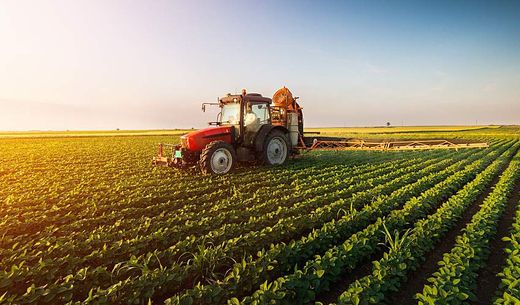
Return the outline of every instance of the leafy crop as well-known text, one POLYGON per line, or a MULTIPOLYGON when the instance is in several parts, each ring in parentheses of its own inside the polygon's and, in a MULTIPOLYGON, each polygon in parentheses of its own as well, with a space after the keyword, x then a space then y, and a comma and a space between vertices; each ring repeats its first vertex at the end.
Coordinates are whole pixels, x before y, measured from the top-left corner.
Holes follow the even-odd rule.
POLYGON ((423 293, 417 295, 420 304, 462 304, 465 300, 473 298, 478 271, 490 251, 489 246, 489 240, 494 236, 499 218, 505 207, 508 197, 512 193, 515 184, 520 175, 520 152, 515 157, 508 168, 504 171, 499 182, 483 203, 478 213, 473 216, 472 220, 466 227, 463 234, 459 236, 453 249, 443 257, 439 263, 440 267, 429 280, 430 284, 424 287, 423 293))
MULTIPOLYGON (((451 131, 433 130, 425 133, 401 131, 386 136, 396 138, 435 138, 440 133, 448 133, 454 138, 484 138, 492 144, 489 149, 388 152, 347 151, 343 152, 314 152, 280 167, 246 166, 227 176, 202 176, 196 171, 181 171, 150 166, 158 142, 175 142, 179 134, 136 133, 120 134, 51 134, 41 137, 37 133, 0 139, 0 304, 268 304, 302 304, 314 302, 349 272, 353 272, 379 252, 384 258, 374 260, 373 273, 346 287, 338 303, 382 301, 388 292, 397 289, 409 270, 421 263, 421 255, 432 249, 477 195, 489 188, 490 181, 507 167, 518 166, 508 160, 520 144, 507 128, 502 135, 499 128, 481 129, 459 129, 451 131)), ((518 298, 516 287, 518 246, 516 226, 509 240, 508 266, 502 273, 501 300, 518 298)), ((501 176, 508 181, 496 186, 505 194, 486 201, 486 213, 477 221, 491 229, 507 200, 513 177, 512 170, 507 169, 501 176)), ((484 256, 486 234, 478 244, 484 256)))

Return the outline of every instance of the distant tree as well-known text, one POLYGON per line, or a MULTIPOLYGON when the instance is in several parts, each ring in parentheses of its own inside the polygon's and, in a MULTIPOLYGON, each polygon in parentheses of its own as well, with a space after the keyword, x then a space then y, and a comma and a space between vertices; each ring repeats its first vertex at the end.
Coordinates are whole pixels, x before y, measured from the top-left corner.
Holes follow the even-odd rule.
POLYGON ((121 128, 116 128, 117 131, 121 130, 119 129, 121 128))
POLYGON ((390 127, 391 123, 390 122, 386 122, 386 126, 389 127, 390 127))

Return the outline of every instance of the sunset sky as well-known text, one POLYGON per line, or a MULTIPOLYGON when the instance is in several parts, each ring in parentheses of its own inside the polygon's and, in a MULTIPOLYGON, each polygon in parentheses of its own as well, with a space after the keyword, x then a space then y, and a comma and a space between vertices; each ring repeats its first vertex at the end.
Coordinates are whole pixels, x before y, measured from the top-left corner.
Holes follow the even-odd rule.
POLYGON ((239 92, 243 88, 270 96, 281 86, 287 86, 301 100, 307 126, 365 126, 382 125, 389 121, 394 125, 481 124, 520 124, 520 1, 337 1, 64 1, 20 1, 0 0, 0 130, 139 129, 201 127, 214 118, 215 112, 200 112, 200 102, 213 102, 220 95, 239 92))

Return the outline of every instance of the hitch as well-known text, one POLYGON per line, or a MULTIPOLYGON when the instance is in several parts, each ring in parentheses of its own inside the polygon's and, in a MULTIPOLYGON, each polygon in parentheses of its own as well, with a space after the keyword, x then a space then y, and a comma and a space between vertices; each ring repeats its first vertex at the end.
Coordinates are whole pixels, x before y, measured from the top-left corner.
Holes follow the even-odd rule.
POLYGON ((175 155, 176 149, 175 149, 178 145, 171 144, 167 144, 159 143, 158 145, 157 156, 156 156, 152 159, 152 163, 155 165, 160 166, 166 166, 171 167, 176 163, 175 160, 175 155), (167 147, 171 150, 170 156, 166 156, 164 151, 166 146, 167 147))

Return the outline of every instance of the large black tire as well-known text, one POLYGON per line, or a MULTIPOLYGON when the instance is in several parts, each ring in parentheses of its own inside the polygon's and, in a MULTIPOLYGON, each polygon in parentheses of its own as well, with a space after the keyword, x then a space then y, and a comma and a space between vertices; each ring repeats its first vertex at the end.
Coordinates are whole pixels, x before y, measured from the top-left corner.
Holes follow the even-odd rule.
POLYGON ((233 170, 236 164, 237 159, 236 152, 232 145, 222 141, 215 141, 206 145, 202 152, 200 156, 199 164, 202 174, 225 174, 233 170))
POLYGON ((266 136, 263 145, 263 149, 260 153, 260 161, 265 165, 280 165, 284 163, 287 159, 290 152, 290 148, 287 134, 279 130, 273 130, 266 136))

